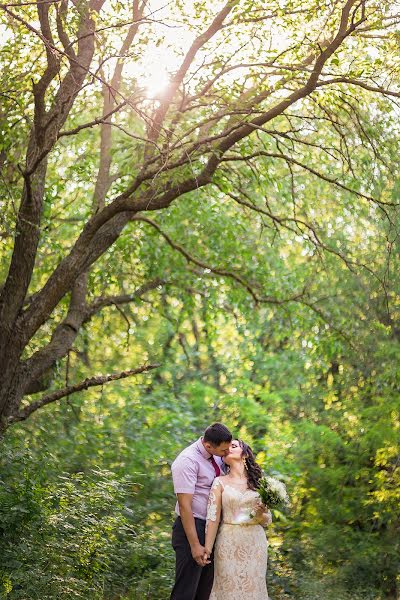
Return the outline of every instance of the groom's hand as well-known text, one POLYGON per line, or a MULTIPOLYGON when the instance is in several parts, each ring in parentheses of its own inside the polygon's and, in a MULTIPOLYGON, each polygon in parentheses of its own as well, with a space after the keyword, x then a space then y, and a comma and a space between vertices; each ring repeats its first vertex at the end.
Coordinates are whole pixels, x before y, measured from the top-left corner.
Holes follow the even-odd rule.
POLYGON ((205 547, 203 546, 199 543, 198 545, 192 546, 191 550, 192 556, 195 561, 198 565, 203 567, 204 566, 209 563, 207 553, 205 547))

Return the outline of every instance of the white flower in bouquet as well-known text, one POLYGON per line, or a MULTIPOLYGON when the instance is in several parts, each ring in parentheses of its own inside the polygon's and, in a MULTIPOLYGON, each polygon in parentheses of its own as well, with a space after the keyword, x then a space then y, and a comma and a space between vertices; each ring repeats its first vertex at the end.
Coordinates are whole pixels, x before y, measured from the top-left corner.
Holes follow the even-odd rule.
POLYGON ((276 508, 280 506, 289 505, 289 499, 285 484, 276 478, 269 476, 262 476, 258 483, 258 490, 262 503, 266 505, 269 509, 276 508))

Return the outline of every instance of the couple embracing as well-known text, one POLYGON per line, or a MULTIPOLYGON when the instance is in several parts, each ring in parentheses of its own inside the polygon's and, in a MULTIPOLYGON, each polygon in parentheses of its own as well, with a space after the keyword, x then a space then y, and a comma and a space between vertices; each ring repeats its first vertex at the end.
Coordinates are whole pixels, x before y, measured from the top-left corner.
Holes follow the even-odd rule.
POLYGON ((224 425, 216 423, 206 429, 203 436, 181 452, 172 464, 172 473, 175 493, 177 497, 176 509, 177 517, 173 525, 172 543, 176 556, 175 584, 169 600, 268 600, 266 581, 267 559, 267 540, 263 528, 270 524, 272 520, 270 511, 261 501, 256 488, 262 473, 250 447, 241 440, 235 439, 224 425))

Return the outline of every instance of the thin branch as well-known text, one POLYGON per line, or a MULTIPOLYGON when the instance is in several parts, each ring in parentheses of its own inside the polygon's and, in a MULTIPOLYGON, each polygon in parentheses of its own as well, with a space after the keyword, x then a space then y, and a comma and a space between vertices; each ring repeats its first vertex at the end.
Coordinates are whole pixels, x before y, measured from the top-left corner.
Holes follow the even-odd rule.
POLYGON ((319 300, 313 302, 301 299, 300 302, 301 303, 309 308, 319 316, 323 322, 327 324, 330 328, 341 336, 349 345, 352 350, 357 350, 354 344, 351 336, 345 331, 341 328, 334 325, 328 317, 320 308, 315 305, 319 300))
POLYGON ((294 164, 307 171, 326 182, 335 185, 344 190, 368 201, 379 205, 394 206, 400 205, 397 203, 388 202, 376 199, 368 195, 362 193, 347 186, 336 179, 334 179, 291 157, 283 153, 276 153, 263 151, 259 151, 250 155, 244 156, 239 155, 237 156, 226 156, 220 159, 220 162, 243 161, 247 161, 262 156, 281 159, 288 163, 294 164))
POLYGON ((227 277, 234 280, 247 290, 254 300, 255 304, 265 303, 278 305, 297 300, 299 298, 304 294, 304 290, 301 292, 291 297, 284 299, 279 299, 268 296, 259 297, 250 284, 240 276, 234 272, 212 266, 201 261, 192 255, 180 245, 175 242, 162 230, 160 226, 149 218, 137 215, 131 220, 140 221, 147 223, 157 230, 164 238, 170 246, 184 256, 187 261, 196 265, 205 270, 205 272, 210 272, 223 277, 227 277))
POLYGON ((345 83, 357 86, 372 92, 379 93, 383 95, 391 97, 400 98, 400 92, 389 90, 381 86, 377 85, 371 85, 362 81, 362 80, 341 76, 335 78, 323 80, 317 83, 316 87, 321 87, 327 85, 331 85, 335 83, 345 83))
POLYGON ((154 116, 153 123, 148 136, 150 141, 156 141, 158 137, 164 120, 174 96, 182 82, 197 53, 220 29, 224 21, 227 16, 238 2, 238 0, 229 0, 217 15, 207 30, 197 37, 189 49, 179 69, 172 79, 169 88, 165 94, 162 102, 158 108, 154 116))
POLYGON ((133 220, 147 223, 157 230, 164 238, 172 248, 176 250, 185 257, 186 260, 206 270, 208 270, 218 275, 232 278, 246 288, 257 304, 260 301, 258 297, 250 285, 250 284, 243 280, 240 276, 233 272, 211 266, 201 261, 190 254, 183 247, 172 240, 167 233, 165 233, 157 223, 146 217, 136 215, 133 220))
POLYGON ((147 282, 141 286, 131 294, 126 294, 114 296, 102 296, 95 299, 87 308, 85 317, 82 323, 85 323, 93 317, 98 312, 103 308, 109 306, 117 306, 129 303, 139 298, 144 294, 165 284, 164 280, 160 278, 156 278, 155 280, 147 282))
POLYGON ((67 397, 74 393, 87 389, 94 386, 103 385, 108 382, 118 380, 152 370, 159 367, 159 364, 148 364, 134 369, 108 375, 98 376, 87 378, 78 384, 72 385, 56 391, 43 397, 39 400, 30 404, 16 414, 9 418, 9 424, 10 424, 27 419, 33 412, 46 405, 56 401, 64 397, 67 397))
POLYGON ((43 5, 48 4, 48 5, 61 3, 60 2, 63 0, 40 0, 40 2, 36 1, 32 2, 28 2, 8 3, 4 3, 0 4, 0 8, 3 9, 7 7, 16 8, 22 7, 25 6, 36 6, 39 4, 43 5))

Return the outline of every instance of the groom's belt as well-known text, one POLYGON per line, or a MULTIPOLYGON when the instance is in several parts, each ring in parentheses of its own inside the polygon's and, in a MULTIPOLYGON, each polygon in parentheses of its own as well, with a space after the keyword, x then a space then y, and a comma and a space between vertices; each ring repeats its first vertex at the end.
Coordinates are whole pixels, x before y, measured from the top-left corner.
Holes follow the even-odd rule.
MULTIPOLYGON (((205 518, 197 517, 193 516, 195 521, 200 521, 198 522, 206 523, 206 519, 205 518)), ((180 515, 176 515, 175 514, 176 518, 175 520, 180 522, 182 521, 180 515)))

